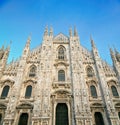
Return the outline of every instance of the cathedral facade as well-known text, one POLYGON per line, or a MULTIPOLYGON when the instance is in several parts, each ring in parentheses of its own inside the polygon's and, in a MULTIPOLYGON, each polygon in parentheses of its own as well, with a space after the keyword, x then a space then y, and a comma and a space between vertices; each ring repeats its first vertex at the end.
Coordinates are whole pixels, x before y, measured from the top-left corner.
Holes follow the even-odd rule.
POLYGON ((43 40, 41 45, 34 49, 30 51, 30 37, 27 41, 22 53, 21 57, 17 60, 7 64, 8 54, 9 56, 10 47, 4 48, 3 46, 0 50, 0 125, 120 125, 120 53, 115 50, 110 49, 111 57, 113 61, 113 67, 109 65, 103 60, 100 58, 99 53, 92 38, 91 41, 92 50, 90 51, 83 47, 80 43, 79 37, 75 28, 73 32, 71 28, 69 31, 69 37, 61 33, 54 37, 52 27, 48 32, 48 28, 46 28, 43 36, 43 40))

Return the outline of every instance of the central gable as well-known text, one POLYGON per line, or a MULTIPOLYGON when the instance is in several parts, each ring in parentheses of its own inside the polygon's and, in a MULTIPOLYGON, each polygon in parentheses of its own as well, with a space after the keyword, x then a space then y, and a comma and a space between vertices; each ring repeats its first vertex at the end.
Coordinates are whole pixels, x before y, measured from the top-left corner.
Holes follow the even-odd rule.
POLYGON ((68 42, 68 37, 61 33, 59 34, 58 35, 54 37, 54 41, 57 42, 68 42))

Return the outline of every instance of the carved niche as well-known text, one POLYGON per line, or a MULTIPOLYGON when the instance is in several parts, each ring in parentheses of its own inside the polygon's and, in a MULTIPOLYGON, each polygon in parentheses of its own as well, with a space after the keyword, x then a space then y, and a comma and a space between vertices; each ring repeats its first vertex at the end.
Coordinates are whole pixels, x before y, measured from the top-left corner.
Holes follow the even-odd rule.
POLYGON ((55 92, 51 95, 51 97, 54 104, 55 100, 61 100, 64 101, 62 100, 66 101, 64 100, 68 101, 69 100, 70 101, 72 97, 72 94, 70 92, 62 90, 59 90, 55 92))

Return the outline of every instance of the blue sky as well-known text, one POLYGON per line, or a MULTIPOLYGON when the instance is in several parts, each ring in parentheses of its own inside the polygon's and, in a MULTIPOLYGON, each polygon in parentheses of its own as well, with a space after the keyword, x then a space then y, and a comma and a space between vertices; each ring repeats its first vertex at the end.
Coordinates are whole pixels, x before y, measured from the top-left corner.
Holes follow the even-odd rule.
POLYGON ((54 30, 54 35, 56 35, 61 32, 67 35, 68 35, 68 31, 70 27, 74 28, 75 25, 77 27, 78 33, 80 37, 80 43, 84 46, 90 50, 91 50, 90 39, 90 34, 92 34, 92 36, 95 42, 100 54, 100 56, 110 64, 111 64, 111 61, 109 51, 109 47, 116 47, 120 52, 120 0, 0 0, 0 47, 4 44, 5 46, 9 45, 10 41, 12 41, 11 47, 11 51, 9 57, 9 61, 11 61, 13 57, 15 59, 19 57, 22 53, 22 51, 25 45, 25 43, 29 35, 31 34, 31 48, 34 48, 41 44, 44 30, 47 24, 49 28, 51 26, 52 26, 54 30))

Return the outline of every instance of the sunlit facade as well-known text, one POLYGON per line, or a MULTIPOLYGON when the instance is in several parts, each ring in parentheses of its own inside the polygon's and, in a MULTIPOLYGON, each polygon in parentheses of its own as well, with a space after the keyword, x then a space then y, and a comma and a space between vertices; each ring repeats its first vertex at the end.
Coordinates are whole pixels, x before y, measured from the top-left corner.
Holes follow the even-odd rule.
POLYGON ((120 125, 120 53, 115 50, 110 49, 110 53, 113 61, 113 67, 106 62, 100 58, 99 53, 92 38, 91 37, 91 42, 92 50, 90 51, 82 46, 75 28, 73 32, 71 28, 69 31, 69 37, 61 33, 55 36, 54 37, 52 27, 49 32, 47 27, 43 36, 43 40, 41 45, 30 51, 30 37, 27 41, 22 53, 21 57, 17 60, 7 64, 8 54, 9 56, 10 47, 4 48, 4 45, 0 50, 0 125, 120 125))

